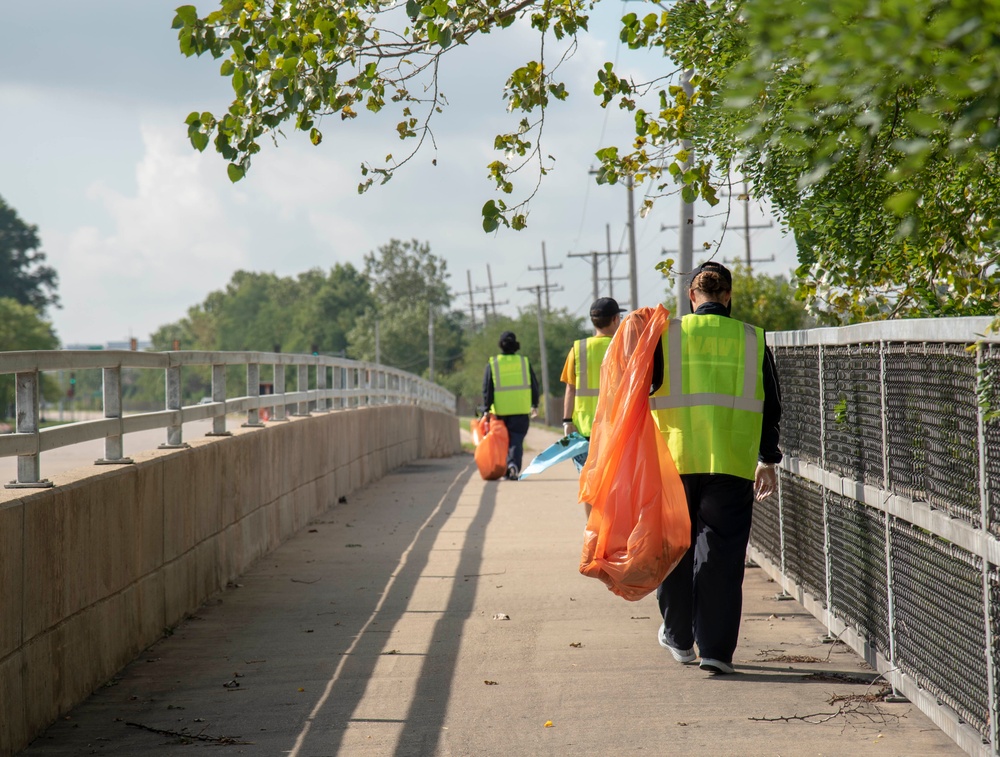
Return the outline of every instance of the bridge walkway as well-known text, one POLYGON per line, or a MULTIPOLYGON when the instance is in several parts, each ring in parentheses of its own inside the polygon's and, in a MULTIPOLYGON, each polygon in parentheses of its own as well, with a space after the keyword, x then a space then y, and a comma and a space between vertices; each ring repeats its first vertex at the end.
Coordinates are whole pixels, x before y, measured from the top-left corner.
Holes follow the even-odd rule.
MULTIPOLYGON (((880 689, 872 671, 844 645, 823 643, 824 628, 796 602, 777 600, 777 588, 758 567, 747 570, 742 631, 735 675, 715 677, 675 661, 656 643, 657 607, 654 596, 629 604, 578 572, 583 523, 573 468, 568 462, 523 482, 483 482, 469 454, 407 465, 337 504, 182 622, 21 753, 27 757, 99 755, 158 757, 209 749, 209 754, 308 757, 606 756, 615 755, 958 755, 965 754, 912 704, 874 701, 880 689)), ((534 429, 527 439, 538 450, 550 441, 534 429)))

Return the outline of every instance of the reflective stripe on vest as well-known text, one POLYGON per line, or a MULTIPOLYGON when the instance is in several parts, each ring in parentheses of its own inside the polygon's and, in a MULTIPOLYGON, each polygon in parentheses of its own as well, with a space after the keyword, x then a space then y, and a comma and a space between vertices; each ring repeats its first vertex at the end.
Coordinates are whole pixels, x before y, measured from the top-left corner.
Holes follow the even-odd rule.
POLYGON ((599 394, 600 367, 611 341, 611 337, 603 336, 597 336, 579 340, 574 343, 575 375, 576 386, 573 413, 573 422, 580 434, 589 438, 591 433, 599 394))
POLYGON ((763 381, 764 340, 763 330, 723 316, 688 315, 682 320, 672 319, 663 337, 665 370, 663 384, 650 399, 650 408, 681 473, 726 473, 753 480, 759 446, 764 404, 763 381))
POLYGON ((519 355, 496 355, 490 359, 490 364, 494 387, 494 401, 491 411, 498 416, 531 413, 531 390, 529 364, 526 357, 519 355))

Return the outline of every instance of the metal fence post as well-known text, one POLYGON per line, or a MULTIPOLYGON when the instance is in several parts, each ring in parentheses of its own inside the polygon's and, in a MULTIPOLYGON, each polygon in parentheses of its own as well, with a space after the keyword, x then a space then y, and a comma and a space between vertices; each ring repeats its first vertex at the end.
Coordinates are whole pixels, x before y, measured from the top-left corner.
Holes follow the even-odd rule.
MULTIPOLYGON (((259 371, 259 364, 255 363, 248 363, 246 367, 247 395, 252 398, 259 398, 260 394, 259 371)), ((253 407, 247 409, 247 420, 242 425, 242 427, 263 427, 264 425, 259 418, 259 407, 253 407)))
POLYGON ((183 440, 182 436, 181 401, 181 369, 179 365, 170 365, 165 370, 166 409, 175 411, 177 422, 167 426, 167 443, 159 445, 159 449, 176 449, 189 447, 183 440))
MULTIPOLYGON (((224 364, 212 365, 212 399, 214 403, 225 403, 226 399, 226 367, 224 364)), ((226 430, 226 420, 225 409, 223 409, 223 414, 213 417, 213 430, 205 435, 209 436, 231 436, 232 434, 226 430)))
MULTIPOLYGON (((989 711, 990 743, 996 746, 1000 724, 998 724, 998 714, 994 705, 996 701, 996 661, 993 654, 994 642, 992 627, 992 606, 990 578, 990 564, 985 555, 982 557, 983 569, 983 600, 985 639, 985 657, 989 711)), ((989 508, 987 464, 986 409, 983 402, 977 402, 977 427, 979 458, 979 483, 981 510, 980 531, 985 535, 989 534, 989 508)), ((976 364, 977 396, 981 396, 984 366, 983 361, 983 346, 980 341, 976 346, 976 364)))
POLYGON ((122 413, 121 366, 103 368, 103 396, 104 418, 109 419, 117 419, 119 426, 119 434, 105 436, 105 457, 94 462, 99 465, 116 464, 132 464, 133 460, 123 456, 123 435, 121 431, 122 413))
POLYGON ((40 478, 39 433, 40 404, 39 389, 40 381, 38 371, 15 373, 15 383, 16 421, 15 432, 19 434, 34 434, 35 442, 35 453, 17 456, 17 479, 5 485, 6 488, 47 488, 54 485, 50 480, 40 478))
MULTIPOLYGON (((896 665, 895 616, 895 601, 893 585, 893 572, 891 542, 891 515, 886 511, 884 532, 886 561, 887 612, 889 655, 892 663, 896 665)), ((883 339, 879 342, 880 362, 880 407, 882 419, 882 450, 883 472, 883 489, 887 492, 891 491, 890 486, 889 463, 889 438, 887 413, 888 409, 887 394, 886 356, 887 344, 883 339)), ((893 693, 896 698, 901 696, 893 685, 893 693)))
POLYGON ((316 386, 318 394, 316 405, 318 412, 328 412, 331 408, 331 404, 325 393, 327 386, 327 373, 328 367, 320 361, 315 367, 316 375, 316 386))
MULTIPOLYGON (((296 380, 296 392, 308 392, 308 378, 309 366, 304 364, 297 365, 296 380)), ((310 416, 308 399, 297 402, 295 416, 310 416)))
POLYGON ((283 365, 275 363, 273 367, 273 377, 274 393, 277 399, 273 409, 272 421, 288 421, 287 408, 284 399, 284 395, 286 391, 285 369, 283 365))

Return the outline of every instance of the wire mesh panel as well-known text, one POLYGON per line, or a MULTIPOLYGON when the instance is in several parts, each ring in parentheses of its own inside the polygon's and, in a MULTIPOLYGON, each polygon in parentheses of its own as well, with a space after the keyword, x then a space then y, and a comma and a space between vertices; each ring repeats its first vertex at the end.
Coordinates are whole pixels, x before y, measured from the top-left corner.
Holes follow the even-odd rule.
MULTIPOLYGON (((774 565, 781 567, 781 546, 779 501, 777 496, 772 496, 763 501, 754 501, 754 507, 750 540, 751 544, 769 558, 774 565)), ((779 473, 784 481, 788 479, 788 474, 783 471, 779 473)))
POLYGON ((890 657, 886 552, 885 535, 885 514, 856 501, 831 492, 827 496, 830 541, 831 605, 836 615, 850 624, 873 646, 886 657, 890 657))
POLYGON ((986 419, 984 426, 985 436, 984 450, 986 473, 986 496, 988 528, 994 535, 1000 535, 1000 344, 983 345, 981 371, 979 378, 980 401, 983 405, 986 419))
POLYGON ((782 480, 782 510, 785 540, 785 563, 786 573, 800 584, 816 598, 825 602, 826 596, 826 566, 825 561, 823 511, 823 490, 821 486, 805 479, 787 473, 782 480))
POLYGON ((825 463, 827 468, 871 485, 882 486, 884 482, 882 449, 881 363, 879 344, 861 344, 839 347, 826 347, 823 353, 823 398, 825 463))
MULTIPOLYGON (((991 652, 993 669, 997 670, 1000 665, 1000 568, 990 565, 988 575, 990 597, 989 618, 989 625, 991 630, 992 648, 991 652)), ((995 720, 1000 722, 1000 688, 995 684, 994 698, 991 704, 991 713, 995 720)))
POLYGON ((819 392, 819 347, 776 347, 774 352, 782 399, 781 447, 785 455, 802 458, 814 463, 819 463, 821 458, 821 441, 818 420, 821 410, 821 400, 819 392))
POLYGON ((890 488, 915 500, 924 501, 978 527, 982 524, 979 486, 978 427, 975 357, 960 344, 906 344, 888 345, 886 360, 886 391, 890 488))
POLYGON ((889 521, 894 591, 896 665, 955 710, 963 719, 985 736, 989 736, 987 663, 982 568, 980 559, 968 552, 903 521, 893 518, 889 521))

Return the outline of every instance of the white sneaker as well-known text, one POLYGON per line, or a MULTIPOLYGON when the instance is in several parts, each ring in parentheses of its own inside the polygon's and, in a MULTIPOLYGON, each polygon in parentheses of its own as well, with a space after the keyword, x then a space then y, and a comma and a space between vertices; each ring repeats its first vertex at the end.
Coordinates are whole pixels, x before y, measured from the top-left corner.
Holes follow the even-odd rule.
POLYGON ((731 664, 715 659, 702 657, 700 664, 700 669, 716 674, 731 674, 735 673, 735 669, 731 664))
POLYGON ((669 651, 676 661, 683 664, 688 664, 694 662, 697 658, 693 648, 684 650, 673 647, 667 643, 665 635, 665 623, 661 623, 658 633, 658 641, 661 646, 669 651))

